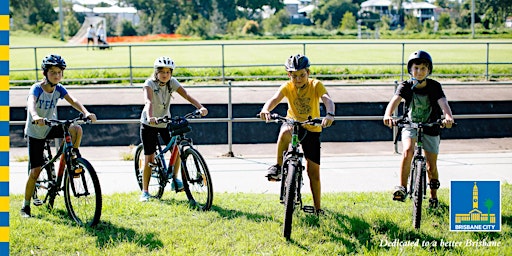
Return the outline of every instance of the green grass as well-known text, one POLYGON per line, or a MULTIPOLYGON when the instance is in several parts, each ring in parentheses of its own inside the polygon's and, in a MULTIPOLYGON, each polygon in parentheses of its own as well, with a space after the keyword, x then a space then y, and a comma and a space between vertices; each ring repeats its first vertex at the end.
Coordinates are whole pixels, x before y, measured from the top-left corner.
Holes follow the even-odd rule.
MULTIPOLYGON (((462 62, 473 63, 486 61, 487 42, 493 43, 504 42, 512 43, 511 39, 465 40, 310 40, 250 40, 180 41, 156 42, 136 44, 131 48, 132 66, 136 67, 132 71, 137 83, 141 82, 151 74, 154 59, 162 55, 169 55, 176 61, 177 67, 174 75, 183 79, 187 77, 202 77, 202 79, 195 78, 194 81, 205 81, 214 76, 221 76, 221 68, 195 68, 199 66, 222 66, 222 51, 224 50, 224 65, 248 65, 261 64, 278 66, 256 67, 239 67, 226 69, 226 76, 285 76, 281 67, 287 57, 293 54, 304 52, 302 43, 311 43, 306 46, 306 55, 312 60, 312 74, 340 74, 334 79, 345 79, 362 75, 393 74, 398 77, 401 72, 401 67, 382 63, 400 63, 402 59, 402 42, 407 43, 405 47, 405 59, 410 52, 421 49, 429 51, 434 58, 435 74, 474 74, 481 80, 486 69, 485 65, 472 64, 468 65, 454 64, 462 62), (233 45, 239 43, 251 45, 233 45), (450 63, 445 66, 438 63, 450 63), (482 44, 465 44, 477 42, 482 44), (223 50, 221 43, 226 44, 223 50), (314 43, 330 43, 320 45, 314 43)), ((74 80, 65 83, 81 84, 80 80, 87 78, 94 79, 128 77, 131 71, 127 68, 129 64, 130 49, 127 44, 120 44, 112 50, 102 51, 95 51, 74 47, 70 48, 62 47, 65 43, 58 40, 36 37, 30 34, 17 32, 10 35, 10 47, 27 46, 50 47, 37 49, 35 58, 33 49, 10 49, 10 69, 33 69, 47 53, 61 54, 66 60, 68 67, 65 73, 65 79, 74 80), (79 67, 83 70, 72 70, 79 67)), ((509 44, 491 44, 489 50, 489 62, 510 62, 512 55, 509 44)), ((34 71, 17 71, 10 73, 10 80, 34 80, 36 76, 34 71)), ((504 74, 510 78, 512 67, 508 65, 489 65, 490 74, 504 74)), ((127 79, 118 79, 109 83, 128 83, 127 79)), ((85 84, 95 83, 90 81, 85 84)), ((39 79, 43 76, 38 74, 39 79)))
MULTIPOLYGON (((292 241, 287 241, 282 237, 283 207, 278 202, 278 195, 268 194, 216 193, 211 211, 199 212, 189 208, 183 194, 176 194, 166 191, 162 200, 154 200, 148 203, 138 203, 139 193, 117 194, 105 196, 101 223, 95 228, 79 228, 68 218, 62 198, 57 198, 55 211, 49 212, 42 208, 31 207, 35 218, 21 219, 18 212, 22 201, 21 195, 10 196, 10 254, 15 255, 225 255, 343 255, 350 254, 389 255, 512 255, 512 185, 506 184, 502 186, 502 232, 449 232, 449 197, 447 188, 440 190, 440 208, 435 211, 425 209, 421 230, 412 229, 410 199, 405 203, 392 202, 389 193, 324 193, 322 200, 326 215, 319 218, 302 212, 295 213, 293 222, 292 241), (419 247, 403 246, 394 247, 382 246, 383 241, 393 241, 397 239, 404 242, 420 241, 419 247), (467 241, 484 241, 500 242, 501 246, 487 247, 464 246, 467 241), (441 241, 462 242, 460 246, 440 246, 441 241), (437 246, 421 246, 422 242, 435 242, 437 246)), ((311 204, 311 197, 309 193, 304 197, 305 204, 311 204)))

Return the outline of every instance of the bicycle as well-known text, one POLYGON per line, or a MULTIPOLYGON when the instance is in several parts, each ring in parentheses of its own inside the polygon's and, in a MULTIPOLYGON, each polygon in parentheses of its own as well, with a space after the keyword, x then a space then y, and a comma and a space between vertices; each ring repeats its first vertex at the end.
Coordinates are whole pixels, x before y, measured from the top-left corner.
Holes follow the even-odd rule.
MULTIPOLYGON (((99 179, 93 167, 89 161, 79 155, 72 147, 71 136, 68 130, 71 125, 86 124, 92 122, 88 118, 84 118, 81 113, 76 119, 64 120, 44 119, 45 125, 52 127, 57 126, 63 127, 64 135, 64 139, 53 157, 50 144, 53 139, 46 139, 43 154, 44 163, 41 168, 41 172, 36 181, 33 197, 33 204, 36 206, 47 204, 48 209, 53 209, 56 196, 58 196, 60 191, 64 191, 65 205, 69 215, 73 220, 81 226, 95 226, 100 220, 102 208, 102 196, 99 179), (55 163, 60 157, 60 164, 57 173, 55 173, 55 163)), ((29 162, 29 176, 31 167, 29 162)))
POLYGON ((292 138, 288 150, 283 155, 284 157, 281 171, 282 175, 281 180, 280 199, 280 203, 284 204, 285 211, 283 231, 283 235, 288 241, 291 237, 293 213, 297 207, 307 213, 315 213, 315 208, 312 206, 304 206, 302 201, 301 190, 303 183, 303 172, 305 168, 302 163, 302 159, 304 155, 300 148, 299 127, 304 124, 315 125, 321 124, 322 119, 309 119, 301 122, 293 119, 284 117, 274 113, 275 114, 271 114, 271 119, 278 123, 282 123, 287 124, 293 127, 292 134, 292 138))
MULTIPOLYGON (((183 182, 183 189, 191 205, 201 210, 206 211, 211 208, 213 200, 213 190, 211 176, 205 160, 199 152, 194 146, 191 138, 186 137, 186 133, 190 132, 191 128, 187 119, 201 117, 200 112, 197 110, 182 117, 178 116, 173 118, 163 117, 158 119, 159 123, 163 122, 168 124, 168 128, 172 138, 163 150, 159 139, 157 142, 157 150, 155 154, 155 163, 150 163, 151 173, 148 193, 154 198, 160 199, 162 196, 167 183, 173 182, 174 188, 178 187, 173 170, 179 153, 181 164, 181 175, 183 182), (165 154, 170 151, 170 156, 168 166, 165 162, 165 154)), ((144 161, 143 144, 140 142, 135 151, 134 163, 135 165, 135 175, 139 186, 141 190, 143 189, 142 178, 144 166, 144 161)), ((176 193, 181 192, 177 189, 175 189, 176 193)))
MULTIPOLYGON (((411 163, 411 166, 409 178, 409 189, 407 192, 408 197, 413 200, 413 209, 412 213, 413 221, 413 225, 415 229, 420 229, 422 213, 422 203, 426 196, 426 191, 427 185, 426 178, 427 174, 426 165, 426 159, 423 153, 423 128, 438 126, 442 127, 443 123, 441 119, 431 123, 415 122, 403 119, 400 119, 393 123, 400 129, 407 128, 412 128, 417 130, 417 136, 413 159, 411 163)), ((395 144, 397 141, 398 135, 395 138, 395 144)), ((455 122, 452 126, 456 126, 455 122)))

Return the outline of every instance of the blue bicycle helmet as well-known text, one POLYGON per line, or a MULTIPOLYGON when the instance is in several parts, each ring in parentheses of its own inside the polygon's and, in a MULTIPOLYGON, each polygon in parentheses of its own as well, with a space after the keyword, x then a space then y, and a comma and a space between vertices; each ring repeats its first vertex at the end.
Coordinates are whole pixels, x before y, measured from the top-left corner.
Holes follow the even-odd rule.
POLYGON ((310 67, 310 63, 308 58, 306 56, 299 54, 298 54, 294 56, 290 56, 285 63, 285 67, 286 71, 296 71, 310 67))
POLYGON ((42 61, 41 68, 44 70, 42 71, 46 71, 52 66, 56 66, 62 69, 63 71, 66 67, 66 63, 63 58, 59 55, 54 54, 50 54, 46 56, 45 56, 42 61))

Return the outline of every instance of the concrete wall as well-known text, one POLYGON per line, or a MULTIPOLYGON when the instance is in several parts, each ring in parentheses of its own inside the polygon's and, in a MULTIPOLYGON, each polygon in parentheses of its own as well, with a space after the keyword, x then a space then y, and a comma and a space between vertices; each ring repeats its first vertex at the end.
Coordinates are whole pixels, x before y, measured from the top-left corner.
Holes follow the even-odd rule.
MULTIPOLYGON (((393 136, 391 130, 383 125, 381 120, 373 121, 336 121, 336 125, 324 130, 321 141, 332 142, 391 141, 393 136)), ((83 125, 84 135, 82 146, 121 146, 140 143, 138 124, 93 124, 95 125, 83 125)), ((458 127, 443 130, 442 139, 489 138, 512 137, 512 119, 457 119, 458 127)), ((279 125, 274 123, 268 124, 261 122, 233 123, 233 143, 238 144, 263 143, 271 143, 276 142, 279 125)), ((450 103, 454 115, 485 114, 512 114, 512 101, 496 101, 474 102, 459 101, 450 103)), ((198 144, 228 144, 227 123, 192 123, 193 132, 187 134, 198 144)), ((88 110, 96 114, 99 119, 138 119, 143 105, 88 105, 88 110)), ((340 116, 382 116, 388 102, 376 102, 374 103, 336 103, 336 114, 340 116)), ((256 117, 263 104, 234 104, 233 109, 233 117, 238 118, 256 117)), ((23 125, 10 125, 10 147, 26 146, 26 142, 23 137, 23 125)), ((227 104, 208 104, 209 114, 206 118, 227 118, 227 104)), ((26 110, 22 107, 10 107, 10 116, 12 121, 26 120, 26 110)), ((59 118, 75 117, 78 112, 70 107, 63 106, 59 108, 59 118)), ((186 105, 173 105, 171 111, 176 114, 183 114, 193 111, 193 107, 187 103, 186 105)), ((274 112, 285 115, 286 104, 280 104, 274 112)))

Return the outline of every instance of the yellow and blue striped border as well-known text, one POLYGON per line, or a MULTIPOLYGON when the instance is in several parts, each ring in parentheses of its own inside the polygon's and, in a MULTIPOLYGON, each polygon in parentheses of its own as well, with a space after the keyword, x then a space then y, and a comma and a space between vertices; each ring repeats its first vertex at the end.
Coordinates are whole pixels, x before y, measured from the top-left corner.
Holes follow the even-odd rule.
POLYGON ((10 142, 9 137, 9 20, 9 0, 0 2, 0 255, 9 255, 9 146, 10 142))

